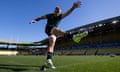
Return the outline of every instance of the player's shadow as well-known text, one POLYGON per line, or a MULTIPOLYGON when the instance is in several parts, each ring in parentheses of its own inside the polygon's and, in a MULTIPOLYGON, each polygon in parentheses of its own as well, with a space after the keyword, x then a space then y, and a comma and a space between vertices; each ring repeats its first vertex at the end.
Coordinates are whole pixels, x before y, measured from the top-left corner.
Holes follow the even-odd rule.
MULTIPOLYGON (((12 72, 16 72, 27 71, 28 70, 32 67, 33 69, 33 67, 36 68, 36 67, 39 68, 40 68, 40 66, 30 65, 20 65, 8 64, 0 64, 0 69, 4 69, 9 70, 7 69, 14 71, 12 72)), ((36 69, 36 70, 37 70, 38 69, 36 69)))

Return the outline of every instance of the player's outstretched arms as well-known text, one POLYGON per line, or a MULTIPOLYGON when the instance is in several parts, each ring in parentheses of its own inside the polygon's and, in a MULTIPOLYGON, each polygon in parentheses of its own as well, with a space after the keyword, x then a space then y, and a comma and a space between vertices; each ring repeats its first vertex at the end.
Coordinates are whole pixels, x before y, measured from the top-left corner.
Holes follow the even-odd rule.
POLYGON ((46 17, 44 16, 40 16, 42 17, 39 17, 35 19, 28 23, 30 24, 35 23, 41 20, 46 19, 46 17))
POLYGON ((62 15, 62 19, 63 18, 67 16, 75 9, 80 7, 81 3, 80 1, 76 1, 78 2, 74 2, 72 7, 66 12, 62 15))

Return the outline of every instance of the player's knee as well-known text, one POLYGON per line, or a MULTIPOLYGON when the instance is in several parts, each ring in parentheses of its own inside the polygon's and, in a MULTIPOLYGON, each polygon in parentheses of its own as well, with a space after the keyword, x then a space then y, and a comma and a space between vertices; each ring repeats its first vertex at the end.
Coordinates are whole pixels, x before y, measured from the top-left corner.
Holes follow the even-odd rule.
POLYGON ((52 35, 48 38, 50 38, 50 41, 55 42, 56 40, 56 36, 54 35, 52 35))

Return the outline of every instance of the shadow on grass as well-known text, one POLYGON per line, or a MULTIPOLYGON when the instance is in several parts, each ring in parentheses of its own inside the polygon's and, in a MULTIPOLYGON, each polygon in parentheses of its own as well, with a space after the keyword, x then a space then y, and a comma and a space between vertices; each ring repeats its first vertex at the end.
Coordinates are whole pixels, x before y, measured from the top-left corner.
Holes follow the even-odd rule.
POLYGON ((30 65, 20 65, 8 64, 0 64, 0 69, 7 69, 8 71, 8 69, 13 71, 14 72, 26 71, 32 69, 30 68, 34 69, 32 68, 39 68, 35 70, 37 70, 41 67, 40 66, 30 65))

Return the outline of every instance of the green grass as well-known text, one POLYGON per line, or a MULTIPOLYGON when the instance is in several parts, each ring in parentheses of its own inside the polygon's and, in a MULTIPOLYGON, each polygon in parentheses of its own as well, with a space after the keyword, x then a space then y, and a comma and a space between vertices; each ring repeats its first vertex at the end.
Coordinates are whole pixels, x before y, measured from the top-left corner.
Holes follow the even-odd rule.
MULTIPOLYGON (((108 56, 56 56, 52 58, 54 63, 57 68, 58 69, 53 70, 49 69, 45 72, 120 72, 120 57, 118 56, 117 56, 113 58, 112 58, 108 56)), ((40 70, 40 66, 44 64, 45 62, 45 57, 43 56, 0 56, 0 72, 43 72, 41 71, 40 70)))

